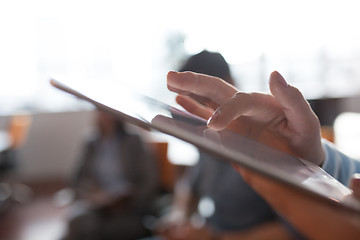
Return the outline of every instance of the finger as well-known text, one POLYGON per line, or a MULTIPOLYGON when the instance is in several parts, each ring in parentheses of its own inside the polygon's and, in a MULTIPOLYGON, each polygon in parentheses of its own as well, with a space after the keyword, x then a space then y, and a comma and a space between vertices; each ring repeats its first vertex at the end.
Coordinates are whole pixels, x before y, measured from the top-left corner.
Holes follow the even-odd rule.
POLYGON ((318 165, 322 164, 325 158, 325 154, 321 142, 320 122, 308 103, 298 89, 287 84, 285 80, 279 73, 275 71, 270 75, 270 90, 275 98, 282 107, 282 111, 286 118, 287 137, 291 138, 291 144, 299 156, 312 162, 318 165))
POLYGON ((275 71, 270 74, 270 88, 271 92, 276 99, 282 107, 285 115, 288 120, 288 127, 293 129, 300 134, 307 136, 313 136, 314 130, 319 130, 320 133, 320 128, 318 119, 308 103, 298 89, 287 84, 285 80, 278 72, 275 71))
POLYGON ((186 93, 192 93, 200 96, 207 97, 218 104, 222 104, 233 96, 237 92, 236 88, 229 84, 219 78, 197 73, 189 72, 176 72, 170 71, 167 76, 167 83, 169 90, 177 92, 181 94, 185 92, 186 93))
POLYGON ((283 119, 283 115, 281 111, 281 107, 271 95, 262 94, 258 93, 249 93, 238 92, 230 99, 225 103, 220 106, 214 113, 211 117, 208 122, 209 127, 215 130, 219 130, 223 129, 229 125, 233 120, 241 116, 251 117, 253 121, 264 122, 270 123, 275 120, 279 122, 283 119))
POLYGON ((316 116, 303 96, 300 91, 296 88, 288 85, 282 76, 277 72, 273 72, 270 77, 270 89, 275 98, 274 100, 270 95, 260 94, 255 94, 237 93, 234 97, 220 107, 209 122, 209 127, 219 130, 225 127, 234 119, 242 115, 251 116, 256 120, 273 121, 274 125, 286 119, 287 128, 292 130, 291 133, 296 132, 303 136, 309 136, 313 137, 315 132, 320 129, 319 122, 316 116))
POLYGON ((214 111, 200 104, 196 101, 191 98, 186 96, 178 95, 176 98, 177 103, 181 105, 184 109, 193 114, 205 119, 208 119, 212 114, 213 112, 214 111))
POLYGON ((209 98, 208 97, 204 97, 193 94, 191 94, 187 95, 199 103, 203 105, 212 109, 212 112, 216 110, 218 107, 220 105, 214 102, 209 98))

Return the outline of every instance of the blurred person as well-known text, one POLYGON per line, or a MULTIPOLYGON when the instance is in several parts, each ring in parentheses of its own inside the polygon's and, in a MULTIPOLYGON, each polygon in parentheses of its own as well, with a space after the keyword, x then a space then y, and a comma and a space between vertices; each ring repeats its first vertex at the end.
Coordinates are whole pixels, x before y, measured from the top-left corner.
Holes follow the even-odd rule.
MULTIPOLYGON (((158 230, 162 236, 168 239, 212 239, 214 235, 221 238, 231 237, 231 239, 292 239, 298 237, 296 231, 281 218, 242 178, 229 163, 210 155, 203 151, 199 151, 200 155, 198 163, 187 170, 182 178, 177 184, 175 190, 174 202, 170 213, 162 218, 158 224, 158 230), (201 226, 194 226, 193 221, 194 217, 199 215, 205 218, 205 225, 201 226)), ((229 84, 236 85, 231 75, 230 68, 228 64, 220 53, 214 52, 210 52, 205 50, 190 57, 180 69, 180 72, 192 71, 193 72, 214 76, 225 80, 229 84)), ((203 103, 206 103, 206 96, 196 96, 190 93, 190 96, 203 103)))
POLYGON ((149 236, 150 232, 143 224, 144 217, 151 212, 151 204, 157 193, 158 183, 156 162, 146 144, 139 135, 129 132, 123 122, 110 114, 97 110, 96 115, 97 134, 87 142, 72 186, 76 194, 76 200, 73 205, 70 219, 68 225, 68 231, 64 239, 68 240, 75 239, 124 239, 129 240, 149 236))
MULTIPOLYGON (((208 120, 208 127, 217 130, 228 128, 257 141, 293 155, 312 162, 322 167, 326 171, 345 185, 349 185, 353 191, 352 196, 360 201, 360 162, 350 158, 338 151, 332 144, 321 138, 320 124, 318 119, 298 89, 288 84, 280 74, 275 71, 270 76, 270 94, 240 92, 235 88, 219 78, 189 72, 185 73, 168 72, 167 82, 169 90, 179 93, 176 99, 178 103, 191 113, 208 120), (206 105, 188 97, 191 93, 202 97, 206 97, 211 104, 206 105)), ((238 166, 234 167, 242 174, 243 178, 277 210, 309 239, 359 239, 360 233, 360 216, 358 212, 325 204, 321 200, 310 197, 286 185, 238 166)), ((238 191, 234 187, 232 191, 238 191)))

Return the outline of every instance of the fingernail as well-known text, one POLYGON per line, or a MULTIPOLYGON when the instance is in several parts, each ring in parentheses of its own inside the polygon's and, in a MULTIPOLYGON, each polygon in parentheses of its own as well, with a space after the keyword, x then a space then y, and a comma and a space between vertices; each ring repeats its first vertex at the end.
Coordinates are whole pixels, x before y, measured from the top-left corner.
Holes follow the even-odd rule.
POLYGON ((170 86, 176 87, 177 86, 176 79, 174 79, 174 74, 175 75, 179 72, 173 71, 169 71, 167 75, 167 85, 170 86), (172 74, 173 76, 171 76, 172 74))
POLYGON ((208 127, 211 125, 215 124, 217 120, 218 119, 220 114, 220 110, 216 110, 212 116, 208 119, 207 124, 208 127))
POLYGON ((177 74, 177 72, 175 71, 170 71, 167 73, 167 77, 168 79, 170 75, 177 74))

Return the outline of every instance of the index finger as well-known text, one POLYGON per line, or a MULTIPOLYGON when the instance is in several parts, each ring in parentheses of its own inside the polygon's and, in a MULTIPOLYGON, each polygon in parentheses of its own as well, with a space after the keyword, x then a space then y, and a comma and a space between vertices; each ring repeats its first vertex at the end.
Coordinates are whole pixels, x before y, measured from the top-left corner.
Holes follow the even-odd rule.
POLYGON ((225 102, 233 96, 237 91, 237 89, 220 78, 192 72, 178 72, 170 71, 167 76, 167 83, 169 90, 185 95, 188 94, 195 94, 200 96, 209 98, 217 104, 221 104, 225 102))

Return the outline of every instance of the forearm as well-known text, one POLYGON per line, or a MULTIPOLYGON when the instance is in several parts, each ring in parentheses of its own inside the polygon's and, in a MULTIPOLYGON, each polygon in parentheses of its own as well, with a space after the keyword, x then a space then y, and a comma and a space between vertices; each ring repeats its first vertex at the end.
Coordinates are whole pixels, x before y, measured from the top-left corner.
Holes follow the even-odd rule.
POLYGON ((265 223, 258 226, 256 226, 246 230, 234 233, 225 233, 221 234, 214 238, 214 239, 223 240, 237 240, 241 239, 252 240, 261 240, 265 239, 270 240, 285 240, 294 239, 295 237, 291 235, 291 234, 280 221, 273 221, 273 222, 265 223))

